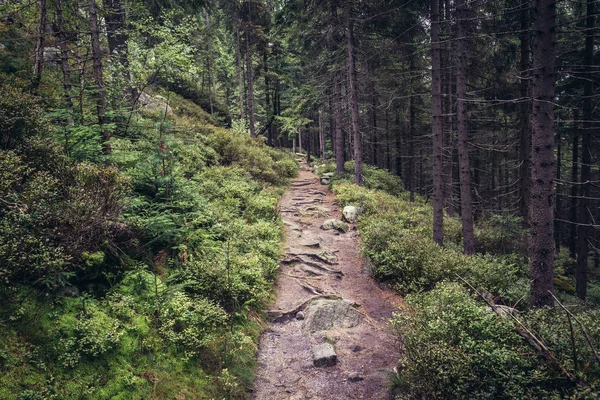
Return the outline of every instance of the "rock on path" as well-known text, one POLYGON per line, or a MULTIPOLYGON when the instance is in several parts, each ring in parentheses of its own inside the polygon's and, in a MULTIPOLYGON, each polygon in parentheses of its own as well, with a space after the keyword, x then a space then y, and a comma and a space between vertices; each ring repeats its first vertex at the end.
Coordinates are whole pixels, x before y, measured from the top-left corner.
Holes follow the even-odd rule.
POLYGON ((271 326, 263 332, 259 342, 258 367, 253 393, 255 400, 312 399, 389 399, 388 372, 394 368, 399 357, 395 337, 386 322, 402 300, 394 292, 382 290, 368 275, 365 262, 358 254, 359 245, 355 233, 320 229, 326 220, 342 218, 341 213, 333 195, 307 167, 304 163, 299 175, 279 204, 286 231, 286 250, 276 283, 277 299, 267 314, 271 317, 271 326))

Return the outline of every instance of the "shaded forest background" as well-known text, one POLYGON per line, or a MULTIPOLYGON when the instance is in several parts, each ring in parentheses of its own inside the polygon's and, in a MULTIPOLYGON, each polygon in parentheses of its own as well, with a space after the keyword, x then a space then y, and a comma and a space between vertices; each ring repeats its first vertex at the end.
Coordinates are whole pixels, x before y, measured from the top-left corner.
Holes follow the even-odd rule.
POLYGON ((393 381, 400 398, 454 398, 468 395, 483 398, 595 398, 599 376, 600 228, 599 108, 598 1, 463 1, 435 0, 261 1, 12 0, 0 2, 0 295, 6 305, 1 320, 2 398, 70 398, 81 392, 92 398, 249 397, 255 348, 283 240, 275 203, 298 167, 286 148, 323 159, 315 163, 318 172, 337 171, 332 184, 342 203, 361 204, 366 212, 359 226, 374 275, 407 296, 407 307, 395 322, 407 350, 393 381))

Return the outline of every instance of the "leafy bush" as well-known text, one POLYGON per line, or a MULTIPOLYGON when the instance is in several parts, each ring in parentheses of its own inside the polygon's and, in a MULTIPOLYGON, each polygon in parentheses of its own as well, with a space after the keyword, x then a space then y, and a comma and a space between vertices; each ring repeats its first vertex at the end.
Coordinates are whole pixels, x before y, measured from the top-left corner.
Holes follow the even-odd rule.
POLYGON ((187 360, 197 356, 215 339, 214 335, 218 333, 218 329, 223 328, 228 316, 222 308, 208 300, 202 298, 194 299, 181 292, 175 292, 168 297, 168 301, 160 308, 159 325, 159 332, 168 342, 178 347, 187 360))
POLYGON ((44 117, 39 102, 35 97, 25 93, 20 89, 13 87, 4 85, 0 85, 0 150, 11 150, 15 149, 24 143, 30 138, 41 134, 45 129, 49 129, 50 124, 44 117))
POLYGON ((362 239, 362 251, 374 267, 372 272, 376 278, 392 283, 396 289, 403 293, 428 290, 444 279, 457 279, 458 274, 480 289, 488 290, 506 300, 518 301, 524 294, 522 290, 515 291, 514 282, 527 273, 519 259, 515 259, 495 257, 487 255, 465 256, 460 249, 461 225, 456 219, 446 217, 445 222, 446 240, 451 244, 442 249, 431 240, 432 234, 431 222, 433 218, 430 206, 419 200, 413 203, 402 197, 395 197, 379 191, 358 188, 353 185, 340 183, 333 187, 340 205, 352 204, 364 208, 365 214, 358 220, 362 239))
MULTIPOLYGON (((404 191, 403 183, 400 177, 390 173, 389 171, 367 164, 363 164, 363 184, 365 188, 379 190, 392 195, 401 195, 404 191)), ((341 176, 335 175, 331 183, 340 182, 348 183, 353 182, 354 169, 355 167, 354 161, 347 161, 344 165, 344 172, 341 176)), ((316 173, 320 175, 329 172, 336 172, 336 165, 332 162, 320 164, 318 159, 314 167, 316 173)))
POLYGON ((97 303, 92 301, 87 304, 84 312, 74 316, 67 313, 59 322, 59 330, 63 334, 58 348, 59 358, 64 367, 73 367, 79 362, 82 357, 96 358, 114 349, 118 344, 121 338, 125 333, 122 326, 119 321, 111 317, 98 307, 97 303))
POLYGON ((525 347, 509 319, 500 317, 471 297, 461 285, 453 283, 443 283, 428 293, 407 296, 405 305, 401 312, 395 315, 393 322, 404 343, 403 357, 399 365, 395 384, 399 387, 397 399, 429 398, 442 399, 466 398, 470 399, 547 398, 553 397, 546 390, 547 369, 538 363, 538 356, 525 347))

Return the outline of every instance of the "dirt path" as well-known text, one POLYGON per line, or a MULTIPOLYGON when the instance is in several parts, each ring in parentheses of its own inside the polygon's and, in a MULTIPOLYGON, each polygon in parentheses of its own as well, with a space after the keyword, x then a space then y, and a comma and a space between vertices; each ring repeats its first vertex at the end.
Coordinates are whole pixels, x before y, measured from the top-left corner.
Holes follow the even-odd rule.
POLYGON ((262 334, 259 345, 257 374, 253 396, 257 400, 303 399, 389 399, 388 374, 398 361, 397 344, 386 323, 401 300, 395 293, 381 289, 368 275, 365 262, 358 254, 359 245, 357 232, 353 227, 346 233, 319 229, 325 219, 340 218, 341 211, 328 187, 320 184, 318 178, 303 164, 298 177, 281 200, 279 207, 286 229, 286 255, 282 261, 276 286, 277 300, 269 312, 272 320, 271 326, 262 334))

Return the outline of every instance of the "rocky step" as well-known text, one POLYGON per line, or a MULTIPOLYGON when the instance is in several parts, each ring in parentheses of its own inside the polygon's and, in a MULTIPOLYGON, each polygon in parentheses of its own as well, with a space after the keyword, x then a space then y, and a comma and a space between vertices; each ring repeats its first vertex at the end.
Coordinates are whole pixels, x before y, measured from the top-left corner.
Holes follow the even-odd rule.
POLYGON ((319 367, 328 367, 335 366, 337 362, 337 355, 333 345, 327 342, 324 343, 312 344, 311 347, 313 358, 313 362, 314 366, 319 367))

